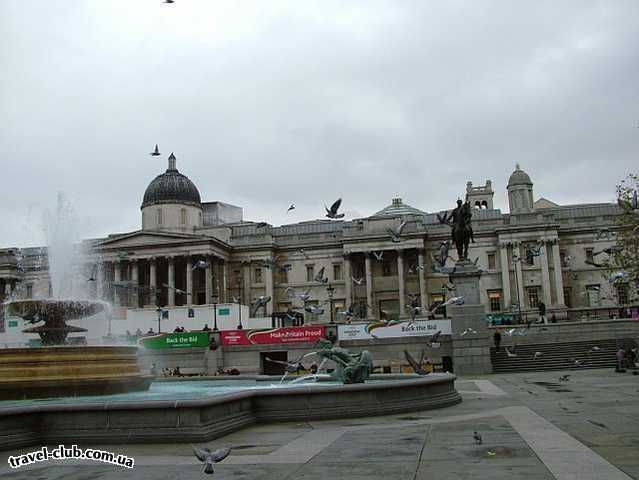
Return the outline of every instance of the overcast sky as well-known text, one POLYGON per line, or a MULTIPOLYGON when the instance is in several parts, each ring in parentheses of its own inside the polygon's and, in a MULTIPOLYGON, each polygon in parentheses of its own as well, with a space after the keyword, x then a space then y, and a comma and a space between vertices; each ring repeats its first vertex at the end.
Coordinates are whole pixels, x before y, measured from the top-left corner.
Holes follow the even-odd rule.
POLYGON ((42 244, 41 213, 62 190, 75 206, 84 238, 139 229, 141 199, 148 183, 166 168, 166 155, 175 151, 178 168, 196 183, 204 201, 219 200, 244 207, 244 218, 278 224, 323 217, 323 205, 341 196, 348 217, 369 215, 389 204, 392 196, 400 195, 407 204, 431 212, 453 207, 455 199, 464 194, 466 182, 493 181, 496 208, 507 211, 506 183, 517 162, 532 176, 536 198, 543 196, 561 204, 614 201, 614 184, 639 165, 639 1, 371 1, 237 1, 183 0, 89 1, 0 0, 0 247, 42 244), (157 142, 164 156, 148 156, 157 142), (291 201, 298 205, 294 213, 284 214, 291 201))

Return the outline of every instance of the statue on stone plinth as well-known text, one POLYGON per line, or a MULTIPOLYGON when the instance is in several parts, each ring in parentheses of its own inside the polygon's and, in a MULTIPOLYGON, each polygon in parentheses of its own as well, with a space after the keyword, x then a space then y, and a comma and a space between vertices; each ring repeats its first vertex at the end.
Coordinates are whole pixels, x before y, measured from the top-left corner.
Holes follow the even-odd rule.
POLYGON ((437 217, 440 223, 448 225, 452 228, 451 234, 451 238, 456 247, 459 261, 468 260, 468 247, 470 242, 475 243, 474 240, 471 222, 472 216, 472 211, 468 200, 464 203, 458 198, 456 207, 449 215, 446 211, 443 217, 437 214, 437 217))

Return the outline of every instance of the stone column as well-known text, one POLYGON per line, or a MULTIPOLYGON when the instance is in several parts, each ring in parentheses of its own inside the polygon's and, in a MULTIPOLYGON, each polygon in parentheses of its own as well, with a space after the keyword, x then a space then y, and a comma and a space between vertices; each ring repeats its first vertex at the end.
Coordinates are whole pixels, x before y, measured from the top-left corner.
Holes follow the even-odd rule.
POLYGON ((168 269, 168 281, 167 302, 169 307, 175 306, 175 260, 173 256, 167 257, 168 269))
POLYGON ((122 268, 122 263, 117 260, 114 263, 114 289, 113 287, 114 295, 114 306, 121 307, 121 293, 126 291, 122 287, 118 285, 118 282, 121 282, 122 278, 121 272, 122 268))
POLYGON ((156 258, 154 257, 149 260, 149 290, 150 294, 149 297, 149 301, 150 305, 155 305, 157 302, 157 269, 156 258))
POLYGON ((137 259, 131 259, 131 282, 133 286, 132 293, 132 298, 131 305, 134 309, 139 307, 139 268, 137 259))
POLYGON ((565 306, 565 301, 563 287, 563 280, 561 263, 560 258, 560 252, 557 238, 552 243, 552 250, 554 273, 555 277, 556 297, 557 302, 556 302, 558 306, 565 306))
POLYGON ((521 252, 519 243, 513 243, 513 256, 516 252, 519 261, 515 262, 515 274, 517 277, 517 282, 519 301, 519 307, 520 311, 523 310, 524 300, 524 287, 522 267, 522 263, 523 259, 521 255, 521 252))
POLYGON ((500 257, 502 281, 503 301, 503 306, 504 310, 508 309, 512 303, 511 297, 510 278, 510 259, 508 253, 508 244, 500 244, 500 257))
POLYGON ((549 271, 548 256, 548 252, 545 240, 540 247, 541 276, 543 293, 544 303, 548 307, 552 304, 550 280, 549 271))
POLYGON ((344 253, 343 257, 344 261, 344 269, 343 267, 344 275, 344 280, 345 302, 345 308, 348 309, 352 304, 352 287, 353 285, 351 268, 350 257, 348 253, 344 253))
POLYGON ((192 260, 190 256, 185 257, 186 261, 185 263, 186 273, 186 305, 190 307, 193 305, 193 273, 192 260))
POLYGON ((398 283, 399 301, 399 317, 404 317, 406 314, 405 302, 406 298, 405 291, 404 265, 403 256, 403 250, 399 249, 396 251, 397 255, 398 283))
POLYGON ((206 254, 205 259, 207 265, 205 269, 205 304, 210 304, 212 300, 213 288, 212 282, 213 270, 213 258, 206 254))
POLYGON ((240 298, 240 293, 238 290, 238 297, 242 304, 249 304, 248 300, 251 294, 251 281, 250 283, 251 266, 250 262, 243 266, 243 279, 244 285, 242 291, 242 295, 240 298))
POLYGON ((231 298, 228 292, 229 290, 229 264, 226 260, 222 260, 222 279, 221 292, 219 292, 220 298, 225 302, 230 302, 231 298))
POLYGON ((104 293, 104 284, 105 278, 104 264, 100 261, 96 266, 96 299, 100 300, 103 299, 104 293))
POLYGON ((265 295, 271 297, 271 301, 266 304, 266 311, 268 317, 273 313, 273 304, 275 300, 274 298, 273 281, 273 270, 269 268, 264 268, 263 270, 265 277, 265 288, 266 292, 265 295))
POLYGON ((427 310, 429 306, 428 297, 426 275, 425 250, 421 248, 418 251, 418 273, 420 293, 421 303, 421 307, 426 310, 427 310))
POLYGON ((367 318, 373 318, 374 314, 373 307, 373 278, 372 274, 370 253, 365 253, 365 272, 366 284, 367 306, 367 318))

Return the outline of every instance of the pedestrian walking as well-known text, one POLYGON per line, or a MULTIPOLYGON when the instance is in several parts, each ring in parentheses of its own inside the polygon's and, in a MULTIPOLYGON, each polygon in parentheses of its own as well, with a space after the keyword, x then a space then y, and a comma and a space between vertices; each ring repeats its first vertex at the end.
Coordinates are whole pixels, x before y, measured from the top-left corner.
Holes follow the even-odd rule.
POLYGON ((493 336, 496 349, 497 353, 500 349, 501 337, 500 329, 498 328, 497 328, 493 336))

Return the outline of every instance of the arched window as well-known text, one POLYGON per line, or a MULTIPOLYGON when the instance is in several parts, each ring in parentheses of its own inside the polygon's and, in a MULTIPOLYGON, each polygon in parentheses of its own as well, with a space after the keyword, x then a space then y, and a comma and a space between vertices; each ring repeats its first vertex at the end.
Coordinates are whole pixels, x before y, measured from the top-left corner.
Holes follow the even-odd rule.
POLYGON ((481 209, 481 205, 479 201, 476 201, 474 205, 475 208, 480 209, 481 209))
POLYGON ((181 224, 184 225, 187 223, 187 212, 186 208, 182 208, 181 211, 181 224))
POLYGON ((488 206, 487 201, 483 200, 485 201, 482 201, 481 206, 482 204, 482 208, 488 209, 488 206))

